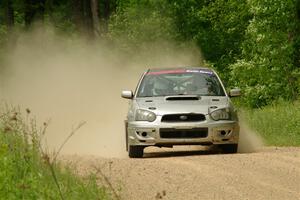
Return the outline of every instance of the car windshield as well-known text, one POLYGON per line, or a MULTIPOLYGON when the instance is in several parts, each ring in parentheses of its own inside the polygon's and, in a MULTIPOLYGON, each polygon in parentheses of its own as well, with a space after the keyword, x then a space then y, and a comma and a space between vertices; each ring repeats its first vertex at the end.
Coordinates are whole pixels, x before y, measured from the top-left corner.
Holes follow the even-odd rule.
POLYGON ((161 96, 184 95, 188 95, 211 96, 225 96, 224 91, 216 75, 212 71, 204 70, 166 70, 164 71, 160 71, 148 72, 144 77, 142 81, 138 90, 137 97, 154 97, 161 96))

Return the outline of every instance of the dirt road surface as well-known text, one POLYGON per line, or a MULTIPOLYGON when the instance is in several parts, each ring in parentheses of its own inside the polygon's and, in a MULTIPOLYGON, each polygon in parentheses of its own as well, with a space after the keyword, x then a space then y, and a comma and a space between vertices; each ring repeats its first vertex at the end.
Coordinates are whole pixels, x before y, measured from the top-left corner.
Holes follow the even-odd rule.
POLYGON ((209 199, 216 200, 223 199, 276 200, 300 200, 300 148, 284 148, 272 147, 264 148, 258 152, 254 153, 240 153, 232 155, 224 155, 215 150, 191 149, 185 149, 181 148, 157 150, 153 148, 147 150, 143 159, 116 158, 103 158, 95 156, 63 156, 61 160, 75 166, 78 173, 82 175, 88 174, 92 172, 96 172, 100 184, 108 185, 105 178, 107 178, 121 199, 128 200, 148 200, 159 199, 180 200, 209 199))

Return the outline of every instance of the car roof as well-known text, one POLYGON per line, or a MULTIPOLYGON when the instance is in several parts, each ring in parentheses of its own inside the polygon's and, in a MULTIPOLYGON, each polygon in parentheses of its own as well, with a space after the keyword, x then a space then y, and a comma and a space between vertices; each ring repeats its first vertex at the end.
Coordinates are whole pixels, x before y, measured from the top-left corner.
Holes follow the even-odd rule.
POLYGON ((164 68, 151 68, 147 70, 148 73, 151 72, 169 71, 176 70, 203 70, 211 72, 215 73, 214 72, 212 69, 205 67, 194 67, 188 66, 184 66, 182 67, 176 67, 166 68, 168 67, 164 68))

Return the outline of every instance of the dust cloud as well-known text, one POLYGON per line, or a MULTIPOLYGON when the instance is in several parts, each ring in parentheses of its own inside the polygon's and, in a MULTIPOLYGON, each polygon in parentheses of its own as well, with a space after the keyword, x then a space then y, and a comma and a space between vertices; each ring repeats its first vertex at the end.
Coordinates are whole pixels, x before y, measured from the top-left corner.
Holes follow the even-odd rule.
POLYGON ((62 150, 62 154, 88 154, 113 157, 122 157, 126 155, 125 148, 124 120, 126 115, 128 101, 120 97, 120 93, 124 89, 134 90, 140 75, 149 67, 161 67, 184 65, 199 65, 201 61, 200 52, 192 45, 188 48, 177 49, 172 43, 159 41, 150 45, 155 47, 146 52, 142 52, 138 55, 131 56, 127 53, 120 51, 116 45, 112 46, 100 41, 89 42, 79 39, 74 40, 64 36, 59 36, 49 29, 45 30, 38 29, 28 33, 22 33, 15 43, 13 48, 8 48, 5 61, 0 64, 1 74, 0 99, 23 108, 29 108, 36 117, 40 123, 51 119, 46 135, 47 149, 57 149, 74 128, 82 121, 86 122, 67 143, 62 150))
POLYGON ((243 117, 241 117, 240 122, 240 126, 239 145, 238 152, 243 153, 250 153, 257 152, 262 149, 264 145, 263 142, 262 138, 253 130, 248 126, 243 117))
MULTIPOLYGON (((107 157, 126 157, 125 146, 124 121, 126 114, 128 101, 120 97, 121 91, 125 89, 134 90, 140 76, 146 69, 154 67, 170 67, 186 65, 201 65, 201 54, 192 43, 188 48, 181 48, 169 42, 161 41, 151 43, 151 49, 133 55, 120 50, 115 46, 109 45, 105 42, 96 41, 92 43, 81 39, 70 39, 65 36, 58 36, 50 27, 46 30, 37 29, 29 33, 23 33, 16 41, 13 48, 8 48, 6 57, 4 62, 0 63, 0 99, 13 105, 19 105, 22 109, 29 108, 36 117, 40 123, 51 120, 46 135, 45 146, 50 149, 57 149, 74 128, 82 122, 86 122, 67 143, 62 150, 62 154, 89 154, 107 157)), ((258 150, 262 145, 261 139, 242 122, 239 152, 252 152, 258 150)))

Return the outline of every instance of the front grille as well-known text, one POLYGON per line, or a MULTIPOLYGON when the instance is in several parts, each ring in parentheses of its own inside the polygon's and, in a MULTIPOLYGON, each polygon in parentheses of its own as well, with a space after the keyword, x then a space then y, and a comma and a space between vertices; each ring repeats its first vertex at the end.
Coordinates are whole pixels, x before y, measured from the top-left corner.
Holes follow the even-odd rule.
POLYGON ((162 116, 161 122, 196 122, 203 121, 207 118, 204 117, 206 116, 202 114, 168 114, 170 115, 166 115, 162 116))
POLYGON ((202 128, 184 129, 183 129, 165 128, 161 128, 160 131, 160 137, 163 138, 203 138, 207 137, 208 133, 208 128, 202 128))

